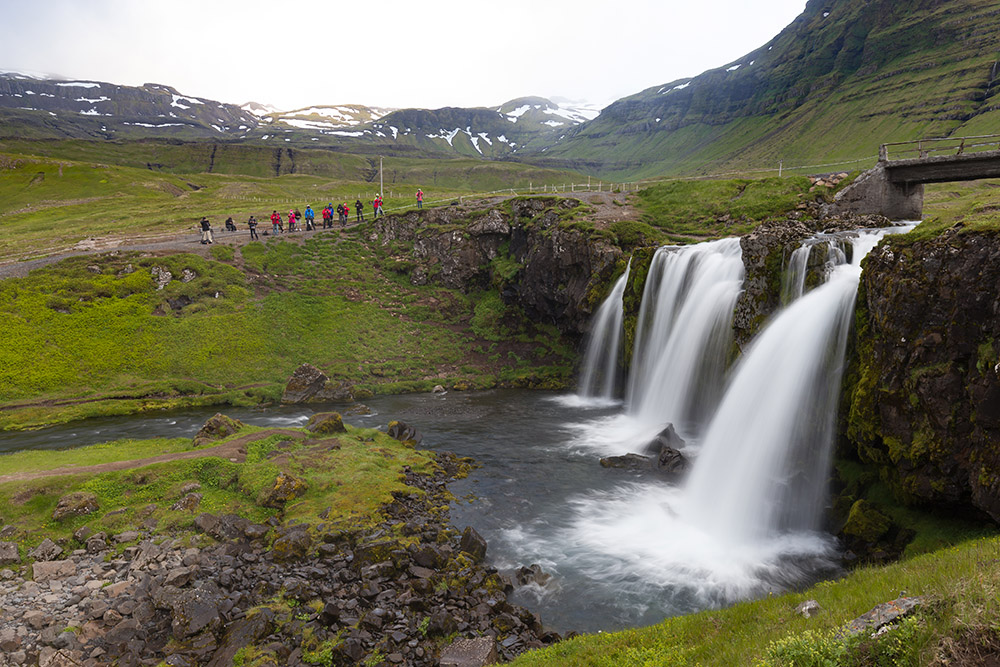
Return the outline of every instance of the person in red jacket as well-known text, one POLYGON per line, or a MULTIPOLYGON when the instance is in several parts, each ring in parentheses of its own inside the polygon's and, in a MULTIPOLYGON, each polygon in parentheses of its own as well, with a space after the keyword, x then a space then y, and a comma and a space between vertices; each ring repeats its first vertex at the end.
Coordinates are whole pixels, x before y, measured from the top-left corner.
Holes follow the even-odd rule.
POLYGON ((273 234, 277 234, 281 233, 282 219, 279 213, 275 209, 271 215, 270 219, 272 223, 272 230, 273 234))
POLYGON ((421 210, 424 198, 424 193, 419 188, 416 194, 417 208, 421 210))
POLYGON ((343 216, 341 219, 341 227, 345 227, 349 218, 350 206, 345 202, 343 206, 343 216))

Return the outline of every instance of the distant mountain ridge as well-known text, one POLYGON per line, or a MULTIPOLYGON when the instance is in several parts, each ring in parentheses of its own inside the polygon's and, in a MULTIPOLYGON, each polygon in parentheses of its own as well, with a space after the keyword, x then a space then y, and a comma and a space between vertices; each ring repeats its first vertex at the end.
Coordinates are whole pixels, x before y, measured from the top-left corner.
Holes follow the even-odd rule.
POLYGON ((614 180, 800 166, 813 168, 873 161, 880 143, 932 136, 985 135, 1000 132, 1000 60, 996 36, 1000 31, 1000 6, 990 0, 809 0, 802 14, 770 41, 735 61, 692 77, 664 83, 614 102, 602 110, 534 97, 517 98, 495 108, 384 109, 355 105, 317 106, 287 111, 252 102, 239 106, 184 96, 169 86, 150 84, 137 88, 97 82, 41 80, 19 74, 0 74, 0 138, 170 139, 239 142, 287 148, 324 147, 365 156, 383 155, 503 159, 583 172, 614 180))
POLYGON ((599 110, 586 106, 561 105, 541 97, 527 97, 509 101, 497 108, 390 109, 353 104, 316 106, 286 111, 251 101, 239 106, 182 94, 172 87, 156 84, 133 87, 103 82, 44 79, 16 73, 0 73, 0 137, 33 138, 131 139, 157 138, 195 140, 284 142, 296 145, 335 146, 356 152, 426 152, 431 154, 503 157, 523 148, 545 149, 571 128, 599 115, 599 110))
POLYGON ((992 0, 810 0, 803 13, 773 39, 740 59, 690 78, 672 81, 614 102, 597 119, 573 129, 567 139, 552 147, 546 157, 568 167, 633 178, 637 176, 720 171, 738 167, 804 164, 876 155, 880 143, 929 136, 988 134, 1000 131, 997 97, 1000 69, 996 36, 1000 30, 1000 7, 992 0))

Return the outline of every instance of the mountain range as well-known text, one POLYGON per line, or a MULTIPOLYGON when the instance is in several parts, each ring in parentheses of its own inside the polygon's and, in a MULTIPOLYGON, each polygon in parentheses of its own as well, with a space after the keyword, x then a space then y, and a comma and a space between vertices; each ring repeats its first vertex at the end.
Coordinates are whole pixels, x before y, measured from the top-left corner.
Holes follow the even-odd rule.
POLYGON ((104 82, 39 79, 16 73, 0 73, 0 138, 117 140, 157 139, 333 149, 356 154, 517 160, 619 179, 757 169, 873 161, 880 143, 929 136, 982 135, 1000 131, 1000 106, 997 102, 1000 63, 995 36, 1000 28, 1000 7, 990 0, 810 0, 802 14, 772 40, 740 59, 691 78, 667 82, 622 99, 601 110, 534 97, 517 98, 495 108, 385 109, 352 104, 283 110, 252 102, 236 105, 187 96, 166 85, 123 86, 104 82))

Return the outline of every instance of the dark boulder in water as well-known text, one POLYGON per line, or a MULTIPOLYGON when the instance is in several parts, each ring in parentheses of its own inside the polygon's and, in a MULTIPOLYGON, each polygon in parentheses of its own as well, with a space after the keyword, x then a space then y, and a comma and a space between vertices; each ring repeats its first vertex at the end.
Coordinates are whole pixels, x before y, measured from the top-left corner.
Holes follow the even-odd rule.
POLYGON ((641 471, 649 470, 652 466, 652 461, 649 457, 634 453, 631 453, 619 456, 604 457, 600 459, 600 464, 606 468, 612 468, 628 470, 641 471))

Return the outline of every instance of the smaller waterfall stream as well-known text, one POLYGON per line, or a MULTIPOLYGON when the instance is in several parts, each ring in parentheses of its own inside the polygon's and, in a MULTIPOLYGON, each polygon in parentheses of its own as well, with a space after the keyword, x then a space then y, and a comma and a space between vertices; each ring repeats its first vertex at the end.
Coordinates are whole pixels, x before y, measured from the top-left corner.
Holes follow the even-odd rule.
POLYGON ((588 343, 581 367, 578 394, 581 398, 605 402, 614 400, 621 384, 621 371, 623 312, 623 295, 630 271, 631 261, 626 270, 615 283, 609 295, 601 305, 595 315, 588 343))

